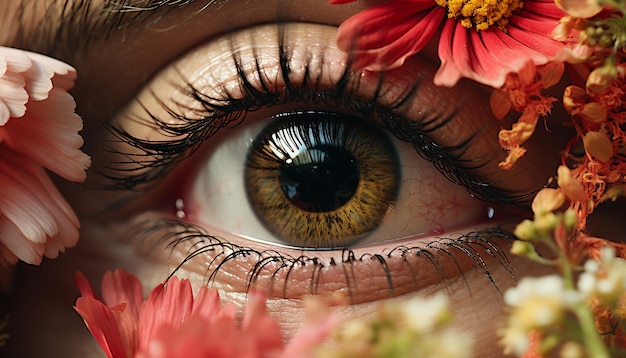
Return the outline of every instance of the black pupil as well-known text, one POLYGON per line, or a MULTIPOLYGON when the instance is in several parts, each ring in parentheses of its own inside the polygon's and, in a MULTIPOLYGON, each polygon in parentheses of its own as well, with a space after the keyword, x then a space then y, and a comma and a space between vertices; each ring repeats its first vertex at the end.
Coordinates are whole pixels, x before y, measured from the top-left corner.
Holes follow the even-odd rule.
POLYGON ((279 171, 279 179, 282 190, 288 199, 297 207, 303 210, 313 212, 328 212, 339 208, 348 202, 356 192, 359 182, 359 171, 358 164, 351 153, 339 147, 322 145, 305 150, 292 159, 286 161, 279 171))

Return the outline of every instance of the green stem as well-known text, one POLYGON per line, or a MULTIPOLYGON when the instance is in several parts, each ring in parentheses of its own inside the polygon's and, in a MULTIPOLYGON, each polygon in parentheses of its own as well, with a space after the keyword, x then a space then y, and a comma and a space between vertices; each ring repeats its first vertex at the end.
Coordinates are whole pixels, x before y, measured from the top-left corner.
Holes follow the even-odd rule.
MULTIPOLYGON (((582 340, 590 357, 598 358, 611 358, 608 349, 602 340, 600 335, 597 331, 595 324, 595 317, 586 302, 582 302, 574 305, 574 312, 579 320, 582 336, 582 340)), ((575 290, 573 268, 568 258, 562 251, 558 250, 553 243, 551 243, 555 250, 558 254, 564 280, 565 288, 567 290, 575 290)))
POLYGON ((595 322, 595 318, 588 305, 584 302, 578 304, 574 306, 574 311, 580 323, 582 336, 582 340, 590 357, 598 358, 610 358, 610 354, 607 348, 596 329, 595 322))
POLYGON ((561 263, 561 267, 562 269, 565 286, 566 289, 571 290, 575 290, 574 280, 573 275, 573 268, 565 254, 561 252, 559 252, 559 260, 561 263))
POLYGON ((565 288, 570 290, 574 290, 575 288, 573 274, 573 268, 568 258, 555 244, 552 240, 545 240, 544 243, 554 252, 558 255, 557 261, 560 265, 564 280, 565 288))

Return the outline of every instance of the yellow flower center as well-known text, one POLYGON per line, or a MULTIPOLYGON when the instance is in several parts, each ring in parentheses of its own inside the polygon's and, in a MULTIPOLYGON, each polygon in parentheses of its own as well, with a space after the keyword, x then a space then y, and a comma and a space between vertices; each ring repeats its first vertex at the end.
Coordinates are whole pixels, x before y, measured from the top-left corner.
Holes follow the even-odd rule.
POLYGON ((496 26, 501 30, 506 32, 506 28, 508 24, 508 18, 516 11, 523 7, 523 0, 435 0, 437 5, 448 9, 448 18, 452 18, 459 19, 462 25, 468 29, 474 27, 478 30, 485 30, 491 26, 496 26))

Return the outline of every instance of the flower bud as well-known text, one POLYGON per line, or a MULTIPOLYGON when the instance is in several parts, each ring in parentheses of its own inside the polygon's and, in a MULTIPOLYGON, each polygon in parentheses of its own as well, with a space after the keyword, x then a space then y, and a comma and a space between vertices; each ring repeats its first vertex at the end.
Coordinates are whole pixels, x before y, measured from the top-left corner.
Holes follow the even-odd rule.
POLYGON ((608 162, 613 156, 613 146, 611 141, 606 134, 602 132, 591 131, 586 133, 583 139, 583 143, 586 151, 589 154, 602 162, 608 162))
POLYGON ((567 40, 571 32, 575 27, 575 23, 570 15, 565 17, 561 18, 558 25, 554 29, 551 34, 554 39, 558 41, 563 41, 567 40))
POLYGON ((589 75, 586 82, 586 87, 589 93, 596 94, 601 92, 605 90, 618 75, 618 70, 613 61, 607 60, 604 65, 592 71, 589 75))
POLYGON ((492 112, 497 119, 501 120, 507 115, 510 110, 512 106, 511 102, 509 99, 509 95, 507 92, 500 90, 494 90, 491 95, 490 100, 490 105, 492 112))
POLYGON ((565 211, 563 221, 565 226, 568 231, 573 229, 576 224, 577 224, 578 220, 576 211, 572 209, 569 209, 565 211))
POLYGON ((560 207, 564 204, 566 198, 564 194, 559 190, 551 188, 544 188, 536 194, 531 206, 533 211, 536 215, 548 212, 552 212, 560 207))
POLYGON ((558 218, 556 214, 552 213, 545 213, 535 217, 534 224, 536 230, 540 232, 546 233, 552 231, 557 226, 558 222, 558 218))
POLYGON ((541 76, 542 84, 543 88, 549 88, 557 84, 560 80, 564 72, 565 67, 563 62, 550 62, 541 68, 540 73, 541 71, 541 76))
POLYGON ((567 87, 564 91, 563 104, 566 110, 571 113, 574 110, 581 104, 579 103, 584 101, 586 96, 586 91, 580 87, 571 85, 567 87))
POLYGON ((606 112, 604 108, 601 103, 597 102, 591 102, 584 105, 582 111, 580 112, 582 119, 590 122, 597 123, 601 123, 605 121, 607 117, 606 112))
POLYGON ((524 220, 518 224, 514 230, 514 235, 518 237, 519 239, 524 240, 530 240, 538 238, 538 233, 534 225, 533 221, 529 220, 524 220))
POLYGON ((587 197, 584 188, 581 182, 577 179, 573 177, 570 170, 567 166, 561 165, 557 171, 557 183, 559 187, 562 191, 570 200, 582 202, 587 202, 587 197))
POLYGON ((562 10, 566 12, 570 16, 578 18, 589 18, 594 16, 599 13, 602 9, 602 7, 597 0, 555 0, 555 4, 562 10))

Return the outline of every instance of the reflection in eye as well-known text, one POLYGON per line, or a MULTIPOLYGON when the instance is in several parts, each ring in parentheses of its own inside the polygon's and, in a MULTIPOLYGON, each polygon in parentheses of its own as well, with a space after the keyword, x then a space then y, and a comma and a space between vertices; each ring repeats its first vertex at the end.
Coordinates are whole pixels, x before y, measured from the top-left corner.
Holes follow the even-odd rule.
POLYGON ((245 185, 249 199, 257 215, 267 227, 280 238, 298 246, 317 248, 333 248, 347 246, 366 235, 379 226, 395 199, 399 183, 399 165, 393 146, 381 130, 364 122, 319 112, 297 112, 290 114, 283 114, 260 133, 250 147, 245 166, 245 185))
POLYGON ((487 171, 485 163, 493 160, 490 148, 481 146, 477 133, 456 115, 458 101, 446 99, 448 106, 436 106, 427 92, 441 90, 419 86, 418 68, 382 76, 352 72, 344 53, 328 45, 334 42, 335 28, 306 24, 256 27, 213 40, 173 63, 152 81, 111 125, 120 142, 106 162, 112 171, 104 174, 119 188, 135 189, 140 184, 157 180, 172 169, 171 163, 181 163, 162 184, 157 185, 129 223, 132 237, 141 231, 142 245, 174 249, 166 260, 179 268, 185 265, 215 281, 219 271, 229 278, 222 282, 229 290, 242 290, 265 277, 271 286, 283 281, 282 296, 289 297, 332 289, 342 280, 354 301, 372 299, 397 283, 396 295, 465 271, 468 265, 477 265, 489 276, 487 256, 506 266, 506 260, 491 237, 511 237, 498 231, 483 231, 489 205, 470 196, 467 191, 491 201, 514 201, 514 197, 481 178, 487 171), (347 179, 325 186, 323 193, 302 201, 304 176, 296 172, 322 156, 332 155, 347 179), (362 220, 344 220, 354 226, 345 227, 332 222, 336 217, 353 215, 353 201, 369 201, 362 220), (183 221, 163 209, 163 200, 184 199, 186 216, 183 221), (318 257, 302 256, 303 249, 334 249, 318 257), (432 236, 463 229, 480 231, 437 239, 432 236), (357 292, 350 282, 362 283, 366 276, 371 283, 357 292), (393 240, 395 249, 380 248, 393 240), (360 270, 337 265, 362 265, 360 270), (377 187, 366 187, 370 176, 377 187), (259 191, 254 183, 267 180, 259 191), (374 250, 373 254, 361 251, 360 247, 374 250), (367 165, 381 167, 366 172, 367 165))

